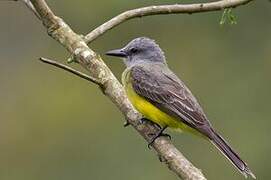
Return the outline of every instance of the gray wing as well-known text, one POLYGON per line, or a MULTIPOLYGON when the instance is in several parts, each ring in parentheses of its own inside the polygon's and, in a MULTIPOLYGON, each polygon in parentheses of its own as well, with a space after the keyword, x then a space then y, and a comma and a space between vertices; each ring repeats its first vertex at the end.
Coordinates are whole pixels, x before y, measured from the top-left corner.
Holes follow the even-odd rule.
POLYGON ((152 65, 150 66, 134 66, 131 70, 131 79, 132 85, 137 94, 145 98, 149 101, 154 105, 159 108, 163 111, 179 119, 189 126, 195 128, 205 125, 211 126, 198 102, 189 90, 179 78, 171 71, 167 67, 163 65, 152 65))

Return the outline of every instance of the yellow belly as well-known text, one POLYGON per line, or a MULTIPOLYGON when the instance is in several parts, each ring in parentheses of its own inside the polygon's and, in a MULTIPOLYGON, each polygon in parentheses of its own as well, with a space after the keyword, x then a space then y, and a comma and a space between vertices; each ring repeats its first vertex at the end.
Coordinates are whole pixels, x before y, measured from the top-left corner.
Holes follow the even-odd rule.
POLYGON ((162 127, 167 126, 175 130, 179 131, 183 131, 190 132, 193 134, 201 136, 203 135, 198 131, 188 126, 184 123, 183 124, 182 120, 169 115, 159 109, 151 103, 147 101, 144 97, 139 96, 134 90, 130 81, 130 76, 129 71, 130 70, 126 69, 123 74, 122 77, 122 82, 124 86, 128 98, 134 107, 146 118, 158 124, 162 127))
POLYGON ((144 98, 140 96, 133 90, 132 86, 128 83, 126 87, 125 88, 128 98, 136 109, 146 118, 158 124, 162 127, 167 126, 175 130, 180 131, 187 131, 197 135, 201 135, 199 132, 183 123, 181 120, 171 116, 162 111, 149 102, 144 98))

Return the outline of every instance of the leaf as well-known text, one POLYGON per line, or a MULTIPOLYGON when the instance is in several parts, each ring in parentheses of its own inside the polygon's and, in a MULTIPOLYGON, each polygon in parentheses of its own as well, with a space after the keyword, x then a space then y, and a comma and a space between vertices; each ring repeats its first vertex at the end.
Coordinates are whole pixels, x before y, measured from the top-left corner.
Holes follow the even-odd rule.
POLYGON ((237 24, 237 21, 235 15, 233 13, 232 8, 226 8, 228 9, 224 9, 224 10, 221 17, 220 22, 219 24, 222 25, 226 24, 227 22, 232 25, 237 24))
POLYGON ((226 21, 227 13, 228 9, 224 9, 223 13, 220 20, 220 25, 224 25, 226 21))

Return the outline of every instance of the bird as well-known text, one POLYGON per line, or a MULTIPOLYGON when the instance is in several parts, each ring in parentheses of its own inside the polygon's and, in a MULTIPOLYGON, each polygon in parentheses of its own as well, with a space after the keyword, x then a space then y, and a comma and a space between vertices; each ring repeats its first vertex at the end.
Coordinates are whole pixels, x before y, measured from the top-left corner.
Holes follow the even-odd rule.
POLYGON ((119 57, 123 59, 126 68, 122 74, 122 83, 128 98, 136 110, 140 112, 144 117, 161 127, 157 135, 155 135, 151 143, 153 143, 157 137, 163 134, 163 132, 167 127, 179 131, 190 132, 210 141, 245 177, 250 176, 256 180, 256 177, 252 172, 247 165, 222 137, 213 127, 204 112, 202 108, 195 97, 181 79, 171 71, 167 63, 164 53, 157 43, 154 40, 147 37, 139 37, 130 41, 127 45, 122 48, 108 51, 105 55, 119 57))

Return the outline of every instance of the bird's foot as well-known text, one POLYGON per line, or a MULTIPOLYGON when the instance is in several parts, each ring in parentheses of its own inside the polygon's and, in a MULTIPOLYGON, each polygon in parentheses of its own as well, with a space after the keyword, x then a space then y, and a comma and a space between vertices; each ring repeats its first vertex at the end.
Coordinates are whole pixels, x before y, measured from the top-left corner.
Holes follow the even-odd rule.
POLYGON ((162 136, 169 137, 167 138, 171 139, 171 136, 168 134, 162 132, 168 127, 166 126, 162 128, 160 128, 160 130, 155 134, 151 133, 148 135, 153 136, 149 142, 148 145, 149 150, 150 148, 150 147, 158 137, 162 136))
POLYGON ((130 124, 127 120, 126 121, 123 125, 125 127, 129 126, 130 124))
POLYGON ((141 124, 145 124, 145 122, 149 122, 150 120, 146 118, 145 119, 144 117, 140 119, 139 122, 141 124))
POLYGON ((155 126, 160 129, 162 129, 162 127, 158 124, 146 118, 141 118, 139 121, 140 124, 144 124, 145 122, 149 122, 155 126))

